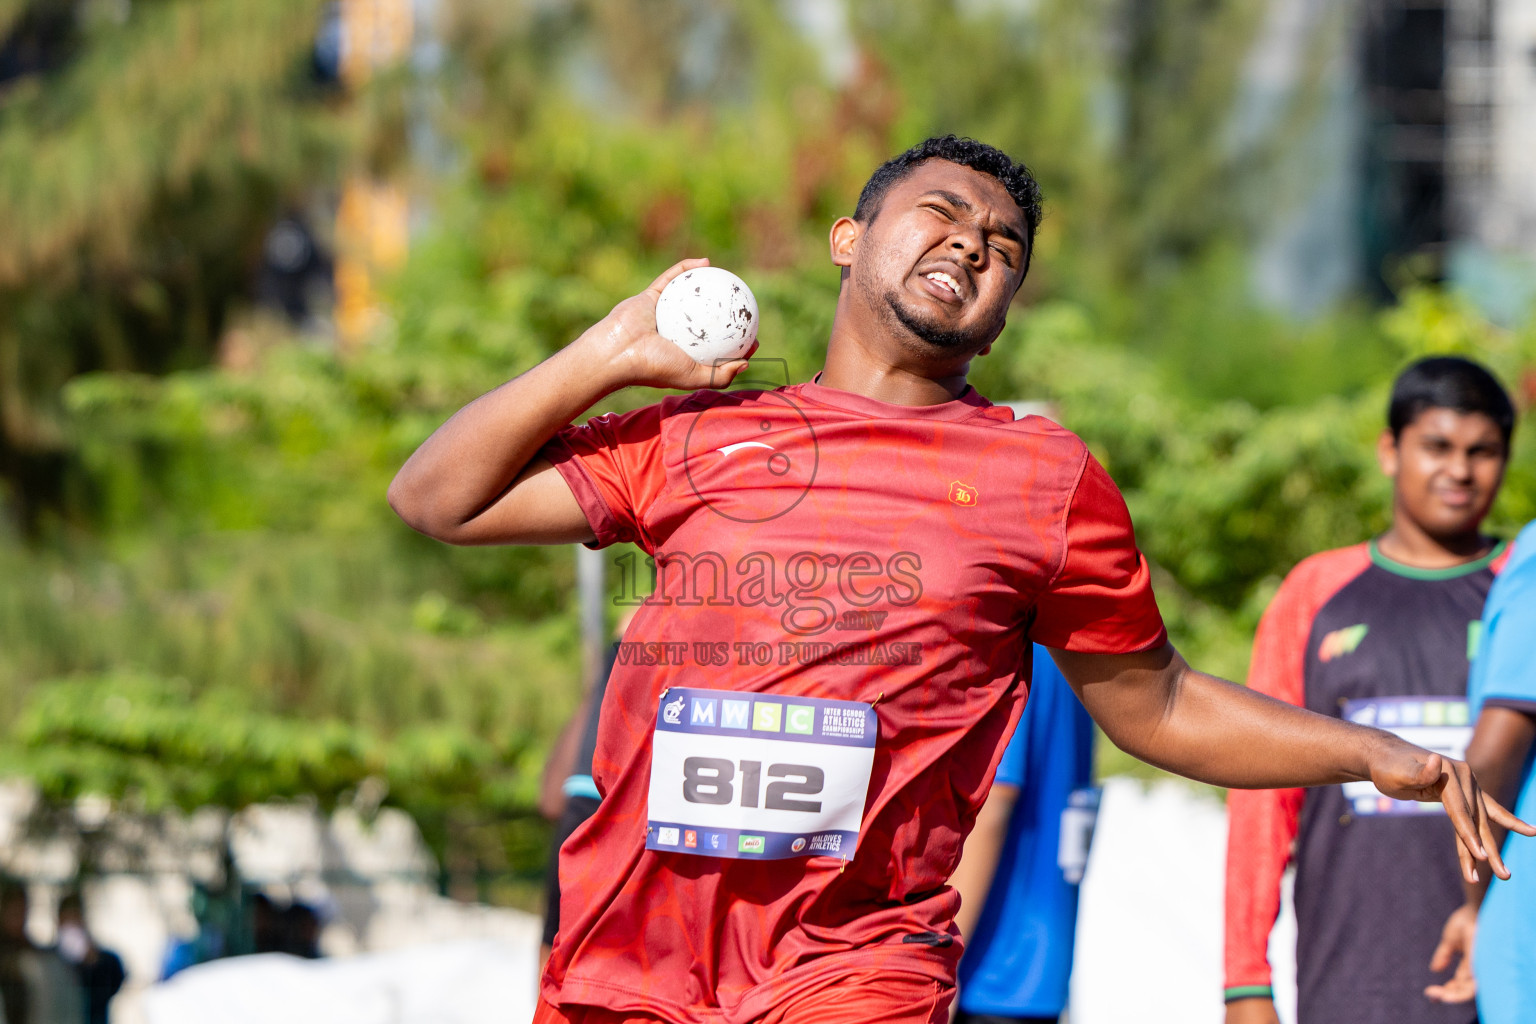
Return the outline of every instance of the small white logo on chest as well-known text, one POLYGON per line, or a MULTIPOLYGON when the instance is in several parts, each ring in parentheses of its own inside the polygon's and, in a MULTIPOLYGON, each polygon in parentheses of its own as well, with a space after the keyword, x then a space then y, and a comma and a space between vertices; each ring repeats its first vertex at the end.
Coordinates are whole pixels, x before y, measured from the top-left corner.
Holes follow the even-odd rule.
POLYGON ((724 456, 728 456, 739 450, 756 447, 770 450, 774 450, 771 445, 762 442, 752 441, 731 444, 717 449, 724 456))

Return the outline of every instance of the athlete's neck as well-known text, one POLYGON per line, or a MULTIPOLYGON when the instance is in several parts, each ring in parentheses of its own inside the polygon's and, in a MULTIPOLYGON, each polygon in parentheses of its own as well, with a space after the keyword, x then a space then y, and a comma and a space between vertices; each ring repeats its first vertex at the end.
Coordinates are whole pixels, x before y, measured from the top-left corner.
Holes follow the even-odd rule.
POLYGON ((861 366, 853 367, 837 365, 829 358, 818 379, 818 384, 894 405, 917 406, 931 406, 953 401, 964 391, 967 385, 963 376, 935 380, 894 367, 861 366))
POLYGON ((1413 568, 1430 569, 1449 568, 1472 561, 1487 555, 1497 542, 1476 530, 1447 536, 1434 536, 1404 515, 1397 515, 1391 527, 1377 539, 1377 551, 1391 560, 1413 568))
POLYGON ((839 309, 828 343, 826 362, 818 379, 821 385, 894 405, 923 406, 937 405, 957 399, 966 389, 970 354, 957 355, 942 366, 927 365, 900 349, 893 339, 875 339, 875 343, 850 327, 840 298, 839 309))

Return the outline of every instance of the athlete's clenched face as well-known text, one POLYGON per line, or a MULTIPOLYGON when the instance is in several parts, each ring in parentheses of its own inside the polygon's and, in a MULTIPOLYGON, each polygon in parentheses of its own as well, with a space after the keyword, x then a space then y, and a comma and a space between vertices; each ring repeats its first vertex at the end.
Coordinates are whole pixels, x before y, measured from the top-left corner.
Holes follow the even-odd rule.
POLYGON ((1394 480, 1394 507, 1397 515, 1406 515, 1426 533, 1440 539, 1473 533, 1489 512, 1503 477, 1508 452, 1497 424, 1485 414, 1460 412, 1444 407, 1427 409, 1404 427, 1395 441, 1385 432, 1378 451, 1383 471, 1394 480))
POLYGON ((1008 306, 1024 277, 1027 229, 1023 212, 995 177, 945 160, 929 159, 891 187, 868 222, 840 221, 850 231, 845 260, 838 260, 838 225, 833 232, 834 260, 849 267, 853 301, 863 304, 884 330, 904 344, 937 353, 976 354, 992 342, 1004 327, 1008 306))

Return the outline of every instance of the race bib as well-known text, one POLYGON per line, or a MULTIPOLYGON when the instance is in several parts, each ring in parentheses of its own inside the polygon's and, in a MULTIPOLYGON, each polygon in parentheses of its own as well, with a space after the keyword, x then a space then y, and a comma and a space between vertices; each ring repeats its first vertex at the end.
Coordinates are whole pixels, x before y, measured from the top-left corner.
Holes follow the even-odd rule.
MULTIPOLYGON (((1463 761, 1472 732, 1467 702, 1464 698, 1441 697, 1387 697, 1346 701, 1343 707, 1343 717, 1348 721, 1384 729, 1420 747, 1463 761)), ((1343 783, 1343 793, 1355 815, 1408 815, 1445 813, 1441 803, 1398 800, 1382 795, 1370 781, 1343 783)))
POLYGON ((716 857, 763 859, 820 856, 853 857, 870 781, 878 724, 873 708, 866 703, 675 687, 663 693, 656 720, 648 804, 647 849, 716 857))

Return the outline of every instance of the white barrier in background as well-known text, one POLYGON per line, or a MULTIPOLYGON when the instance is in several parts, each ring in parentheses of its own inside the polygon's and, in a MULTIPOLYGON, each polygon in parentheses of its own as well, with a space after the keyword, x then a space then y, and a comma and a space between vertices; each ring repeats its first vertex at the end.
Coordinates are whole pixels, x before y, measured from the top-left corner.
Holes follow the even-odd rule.
POLYGON ((537 929, 530 929, 527 942, 476 940, 444 943, 326 960, 307 961, 278 953, 227 959, 187 969, 168 981, 151 987, 142 995, 142 1011, 148 1024, 353 1024, 501 1024, 531 1020, 536 1000, 537 929))
MULTIPOLYGON (((1088 870, 1082 887, 1071 992, 1071 1024, 1220 1024, 1223 1020, 1223 912, 1227 823, 1224 804, 1176 780, 1147 784, 1128 778, 1106 779, 1088 870)), ((1270 943, 1277 1007, 1283 1024, 1294 1024, 1294 919, 1287 900, 1270 943)))

